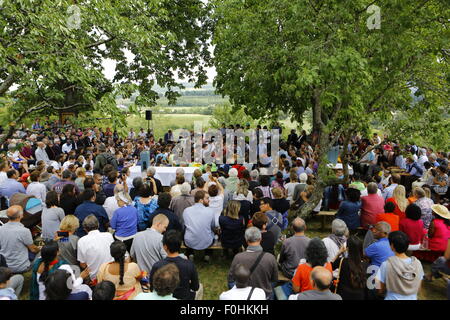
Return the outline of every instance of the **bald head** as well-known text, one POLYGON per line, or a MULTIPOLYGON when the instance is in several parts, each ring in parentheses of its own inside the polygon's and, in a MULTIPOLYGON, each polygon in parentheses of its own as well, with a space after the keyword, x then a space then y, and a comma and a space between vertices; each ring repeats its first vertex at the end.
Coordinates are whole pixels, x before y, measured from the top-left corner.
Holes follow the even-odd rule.
POLYGON ((17 221, 21 219, 23 216, 23 209, 21 206, 17 205, 13 205, 7 209, 7 215, 10 221, 17 221))
POLYGON ((305 232, 306 228, 306 224, 304 220, 301 218, 298 217, 293 220, 292 225, 293 228, 295 233, 301 233, 305 232))
POLYGON ((333 277, 331 272, 325 268, 321 266, 316 266, 311 272, 311 279, 313 283, 313 287, 318 290, 321 291, 328 290, 331 285, 331 284, 333 277))

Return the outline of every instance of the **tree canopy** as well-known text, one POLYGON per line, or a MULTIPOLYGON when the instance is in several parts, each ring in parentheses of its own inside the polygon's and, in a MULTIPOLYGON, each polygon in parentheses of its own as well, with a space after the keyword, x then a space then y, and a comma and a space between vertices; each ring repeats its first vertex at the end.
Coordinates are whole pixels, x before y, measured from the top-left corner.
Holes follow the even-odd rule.
MULTIPOLYGON (((279 109, 290 115, 291 119, 301 122, 305 111, 312 110, 313 128, 319 136, 321 166, 326 163, 325 154, 341 133, 347 137, 355 131, 367 130, 374 120, 385 124, 399 120, 399 114, 414 122, 419 117, 426 126, 431 119, 446 122, 448 118, 440 116, 443 109, 448 110, 450 99, 449 45, 450 33, 449 6, 446 0, 413 1, 403 0, 381 0, 377 1, 361 0, 348 1, 336 0, 293 1, 285 0, 213 0, 214 43, 214 62, 217 72, 215 82, 218 92, 229 97, 231 103, 237 108, 244 107, 247 113, 256 117, 273 117, 279 109), (417 89, 423 100, 414 104, 410 89, 417 89)), ((309 210, 320 200, 322 188, 327 184, 324 175, 319 174, 316 193, 303 213, 309 210)))
POLYGON ((111 117, 115 126, 124 126, 125 117, 116 106, 115 97, 119 95, 126 98, 136 91, 140 93, 131 107, 131 111, 141 107, 154 106, 159 94, 152 89, 156 84, 167 89, 165 96, 173 103, 178 95, 175 88, 183 88, 176 75, 199 86, 205 83, 207 78, 205 68, 209 63, 208 39, 210 34, 209 8, 200 0, 135 0, 131 1, 109 0, 3 0, 0 7, 0 97, 9 98, 12 103, 10 110, 12 120, 20 121, 24 117, 34 111, 47 114, 65 110, 93 110, 111 117), (116 73, 112 81, 104 77, 102 62, 111 60, 116 63, 116 73), (127 58, 126 51, 131 53, 127 58))

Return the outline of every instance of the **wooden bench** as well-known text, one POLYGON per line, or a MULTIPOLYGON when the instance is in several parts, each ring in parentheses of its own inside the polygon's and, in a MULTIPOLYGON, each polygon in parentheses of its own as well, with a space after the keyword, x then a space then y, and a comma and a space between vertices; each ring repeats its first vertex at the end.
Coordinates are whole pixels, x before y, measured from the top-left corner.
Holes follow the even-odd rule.
MULTIPOLYGON (((215 244, 205 249, 205 250, 208 249, 217 250, 221 249, 219 250, 223 249, 223 248, 220 243, 216 244, 215 244)), ((183 244, 182 243, 181 249, 187 249, 187 247, 183 244)))
POLYGON ((325 229, 326 217, 330 217, 328 216, 334 217, 336 215, 337 211, 321 211, 316 215, 322 217, 321 224, 321 231, 325 231, 325 229))

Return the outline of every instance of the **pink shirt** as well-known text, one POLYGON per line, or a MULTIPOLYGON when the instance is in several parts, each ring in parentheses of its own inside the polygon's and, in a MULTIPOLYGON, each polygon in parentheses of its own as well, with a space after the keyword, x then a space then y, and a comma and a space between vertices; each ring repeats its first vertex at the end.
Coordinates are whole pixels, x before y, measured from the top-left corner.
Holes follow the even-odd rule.
POLYGON ((407 218, 400 220, 400 231, 404 232, 408 237, 410 242, 410 245, 415 245, 420 244, 424 235, 424 231, 423 222, 421 219, 417 220, 414 220, 407 218))
POLYGON ((429 249, 433 251, 445 252, 446 248, 447 248, 448 240, 450 237, 450 227, 445 224, 443 220, 438 218, 433 220, 434 226, 434 231, 433 238, 429 238, 429 249))
POLYGON ((361 227, 365 227, 368 225, 372 225, 376 224, 376 218, 378 213, 384 213, 384 205, 385 203, 383 198, 377 194, 369 194, 369 195, 361 197, 361 227))

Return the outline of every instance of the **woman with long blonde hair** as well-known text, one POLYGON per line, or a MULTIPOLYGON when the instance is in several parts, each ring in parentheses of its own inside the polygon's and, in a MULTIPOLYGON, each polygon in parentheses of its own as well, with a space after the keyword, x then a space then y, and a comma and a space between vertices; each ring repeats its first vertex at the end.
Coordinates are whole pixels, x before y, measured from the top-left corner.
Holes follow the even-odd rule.
POLYGON ((234 200, 230 200, 232 201, 228 201, 227 207, 223 211, 223 215, 219 217, 219 224, 221 231, 220 240, 221 238, 221 244, 224 250, 224 254, 227 258, 229 250, 232 250, 233 254, 234 255, 238 253, 244 243, 245 222, 243 217, 238 215, 241 208, 241 202, 234 200))
POLYGON ((406 218, 405 212, 406 208, 409 204, 409 203, 406 197, 406 190, 404 186, 402 185, 398 185, 394 190, 393 195, 392 197, 387 199, 386 202, 393 202, 395 206, 394 213, 400 217, 400 221, 405 218, 406 218))
POLYGON ((246 200, 252 203, 253 203, 253 195, 251 191, 249 191, 249 185, 248 181, 244 179, 240 179, 236 191, 233 195, 233 200, 237 200, 239 201, 246 200))

